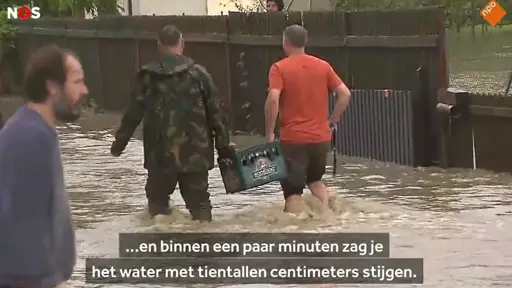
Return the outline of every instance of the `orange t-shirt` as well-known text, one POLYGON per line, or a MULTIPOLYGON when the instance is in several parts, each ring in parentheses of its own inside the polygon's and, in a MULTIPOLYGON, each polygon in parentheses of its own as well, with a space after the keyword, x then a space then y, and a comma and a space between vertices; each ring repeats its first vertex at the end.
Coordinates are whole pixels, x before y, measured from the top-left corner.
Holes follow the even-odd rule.
POLYGON ((276 89, 281 90, 279 115, 280 121, 280 141, 284 142, 301 144, 302 143, 319 143, 331 141, 331 131, 329 125, 328 93, 343 83, 329 63, 311 55, 304 54, 302 55, 288 57, 272 65, 269 74, 269 89, 276 89))

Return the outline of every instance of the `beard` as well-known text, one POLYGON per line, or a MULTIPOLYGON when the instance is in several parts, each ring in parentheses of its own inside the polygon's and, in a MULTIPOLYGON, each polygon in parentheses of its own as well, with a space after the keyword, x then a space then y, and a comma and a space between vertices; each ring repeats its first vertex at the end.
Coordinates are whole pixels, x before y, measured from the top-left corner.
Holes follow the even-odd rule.
POLYGON ((57 120, 61 122, 70 123, 77 121, 81 115, 80 103, 72 104, 63 92, 62 95, 54 106, 54 114, 57 120))

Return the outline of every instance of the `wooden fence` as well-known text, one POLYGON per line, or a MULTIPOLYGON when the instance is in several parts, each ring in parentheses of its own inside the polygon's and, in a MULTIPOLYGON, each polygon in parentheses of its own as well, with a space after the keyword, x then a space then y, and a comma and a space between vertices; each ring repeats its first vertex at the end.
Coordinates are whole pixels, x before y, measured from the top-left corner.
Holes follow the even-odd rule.
POLYGON ((279 13, 231 13, 227 16, 157 16, 117 17, 98 20, 46 19, 31 21, 19 21, 18 58, 22 66, 28 54, 43 44, 56 43, 77 51, 84 63, 87 80, 92 96, 100 106, 106 109, 122 109, 127 105, 128 97, 137 68, 157 56, 155 33, 166 24, 175 24, 184 32, 186 41, 186 54, 207 68, 213 76, 225 98, 226 108, 230 109, 235 129, 240 130, 261 132, 263 128, 263 105, 266 93, 268 70, 272 63, 282 58, 281 39, 283 28, 290 24, 301 23, 309 30, 309 52, 329 61, 351 88, 366 89, 410 89, 415 70, 422 66, 429 66, 431 73, 429 80, 434 92, 447 86, 444 55, 443 12, 439 9, 425 9, 414 11, 386 12, 312 12, 283 14, 279 13))
POLYGON ((157 56, 156 34, 164 25, 174 24, 183 31, 186 42, 185 53, 208 69, 222 92, 224 107, 231 117, 233 130, 264 133, 264 115, 263 110, 268 84, 268 71, 272 63, 284 57, 281 46, 283 29, 290 24, 301 24, 309 30, 308 52, 327 60, 352 89, 387 89, 399 91, 411 91, 423 100, 417 113, 424 115, 423 138, 428 151, 420 165, 430 165, 438 155, 438 125, 431 125, 436 117, 437 90, 449 87, 446 66, 444 27, 444 14, 442 9, 431 8, 410 11, 323 12, 261 13, 231 13, 225 16, 157 16, 116 17, 97 20, 71 19, 43 19, 32 21, 17 21, 19 34, 14 68, 22 67, 28 55, 43 44, 56 43, 76 51, 82 59, 91 96, 100 107, 109 110, 121 110, 127 106, 137 69, 157 56))
POLYGON ((54 43, 74 49, 82 58, 91 95, 103 109, 121 110, 127 105, 137 68, 156 57, 156 32, 165 24, 175 24, 184 32, 186 40, 186 53, 209 70, 221 90, 226 111, 231 115, 233 130, 263 132, 263 107, 266 93, 268 69, 272 63, 282 58, 281 35, 283 28, 289 24, 300 23, 308 29, 310 35, 309 52, 329 61, 352 89, 360 89, 354 95, 367 103, 353 106, 348 113, 355 120, 346 122, 345 126, 355 128, 351 136, 362 138, 351 141, 350 137, 340 137, 340 147, 357 156, 364 156, 413 165, 429 165, 437 162, 446 167, 479 168, 503 172, 512 172, 512 154, 508 150, 512 145, 512 97, 477 95, 462 91, 448 90, 444 44, 443 12, 437 8, 412 11, 374 12, 314 12, 281 14, 277 13, 231 13, 227 16, 207 16, 121 17, 93 20, 50 19, 18 22, 20 36, 18 40, 15 60, 10 67, 11 71, 18 71, 18 82, 25 59, 32 51, 45 44, 54 43), (390 110, 403 111, 388 115, 373 115, 374 120, 390 131, 406 123, 410 128, 396 132, 396 139, 380 131, 357 133, 371 117, 364 118, 365 109, 371 108, 380 113, 390 110), (363 138, 373 139, 378 136, 386 141, 381 146, 363 147, 363 138), (381 89, 389 89, 393 104, 384 99, 388 96, 381 89), (410 147, 402 151, 396 151, 394 143, 410 147), (380 98, 371 102, 363 90, 380 98), (384 151, 375 155, 376 148, 384 151), (404 122, 393 126, 393 121, 404 122), (400 105, 407 105, 412 108, 405 109, 400 105), (412 97, 410 101, 399 97, 412 97), (384 124, 378 119, 387 119, 384 124))
POLYGON ((510 150, 512 146, 512 102, 511 96, 472 94, 468 92, 449 89, 447 91, 443 89, 439 91, 439 103, 447 105, 439 105, 437 123, 441 127, 440 156, 442 166, 447 167, 472 168, 474 167, 499 172, 512 172, 512 154, 510 150))

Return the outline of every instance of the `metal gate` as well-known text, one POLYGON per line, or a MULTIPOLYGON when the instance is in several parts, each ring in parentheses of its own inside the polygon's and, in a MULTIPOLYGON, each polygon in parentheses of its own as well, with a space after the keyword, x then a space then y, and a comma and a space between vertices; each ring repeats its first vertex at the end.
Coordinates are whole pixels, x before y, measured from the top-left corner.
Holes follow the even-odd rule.
MULTIPOLYGON (((415 121, 413 113, 414 107, 413 93, 409 91, 377 90, 356 90, 351 90, 352 96, 349 106, 338 125, 336 136, 336 149, 339 153, 347 156, 367 158, 387 162, 393 162, 399 164, 413 166, 422 165, 415 156, 415 121)), ((329 104, 331 113, 334 107, 335 99, 331 93, 329 104)))

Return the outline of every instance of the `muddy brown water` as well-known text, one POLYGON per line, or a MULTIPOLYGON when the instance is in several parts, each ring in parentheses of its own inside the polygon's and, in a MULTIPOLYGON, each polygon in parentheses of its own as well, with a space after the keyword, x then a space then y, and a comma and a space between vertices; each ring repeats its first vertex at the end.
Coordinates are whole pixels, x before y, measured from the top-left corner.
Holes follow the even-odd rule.
MULTIPOLYGON (((316 212, 314 202, 309 198, 309 217, 294 217, 282 212, 282 198, 278 185, 270 184, 235 195, 225 195, 218 168, 210 173, 210 188, 214 210, 214 223, 201 224, 190 221, 178 192, 173 195, 174 205, 179 209, 173 215, 153 221, 146 215, 144 189, 146 173, 142 166, 142 142, 133 138, 121 158, 113 158, 109 153, 113 130, 120 118, 113 114, 97 115, 87 114, 77 125, 68 125, 59 127, 66 182, 70 196, 77 233, 79 261, 70 284, 75 287, 169 287, 169 285, 154 286, 144 285, 130 286, 126 284, 103 286, 84 283, 84 259, 88 257, 118 257, 118 233, 159 231, 180 232, 302 232, 391 232, 391 257, 423 257, 425 261, 425 287, 512 287, 512 281, 512 210, 512 176, 476 170, 444 170, 436 168, 411 168, 361 159, 341 158, 338 177, 326 176, 326 181, 337 198, 338 212, 324 215, 316 212)), ((246 147, 262 141, 257 137, 234 137, 238 147, 246 147)), ((3 111, 11 112, 20 104, 18 100, 2 99, 3 111)), ((253 287, 271 287, 267 285, 249 285, 253 287)))
MULTIPOLYGON (((442 170, 437 168, 417 169, 361 159, 341 158, 338 177, 326 176, 326 180, 337 199, 338 212, 326 215, 316 213, 314 202, 309 200, 311 217, 293 217, 281 212, 282 198, 278 185, 268 185, 235 195, 225 195, 218 169, 214 169, 209 176, 215 220, 212 224, 200 224, 190 221, 178 192, 173 193, 174 204, 179 210, 171 216, 151 221, 145 211, 144 187, 146 172, 142 167, 142 143, 136 139, 132 140, 121 158, 110 157, 109 149, 112 139, 112 129, 119 123, 119 116, 112 114, 95 115, 87 113, 78 124, 59 127, 67 187, 70 194, 77 234, 79 259, 70 285, 77 288, 110 287, 167 287, 171 285, 94 285, 84 283, 84 263, 86 257, 118 257, 118 232, 229 232, 386 232, 391 234, 391 257, 423 257, 425 261, 425 287, 452 288, 512 287, 512 176, 477 170, 442 170)), ((510 27, 496 30, 475 42, 467 32, 449 36, 450 69, 452 86, 471 91, 500 92, 511 65, 510 27)), ((18 98, 0 98, 0 110, 8 116, 21 104, 18 98)), ((262 140, 257 137, 235 137, 235 141, 241 149, 258 143, 262 140)), ((270 285, 243 285, 254 287, 270 287, 270 285)), ((360 287, 355 284, 342 287, 360 287)))

